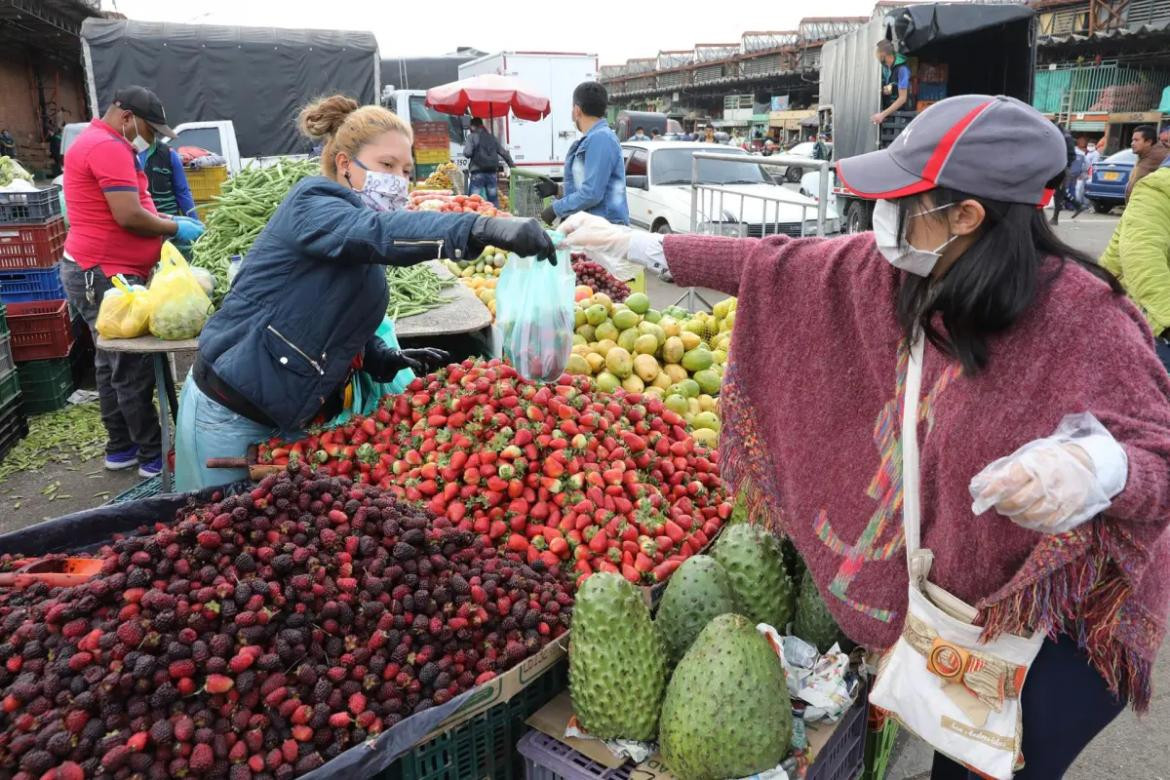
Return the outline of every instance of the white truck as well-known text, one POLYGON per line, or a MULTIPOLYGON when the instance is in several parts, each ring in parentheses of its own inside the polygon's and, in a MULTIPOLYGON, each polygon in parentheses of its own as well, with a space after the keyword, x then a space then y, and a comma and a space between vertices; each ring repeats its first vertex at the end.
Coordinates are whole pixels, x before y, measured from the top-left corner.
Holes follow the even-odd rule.
POLYGON ((510 116, 491 120, 492 131, 508 149, 517 167, 526 172, 562 179, 564 162, 570 147, 579 134, 572 120, 572 95, 576 86, 585 81, 596 80, 599 69, 597 55, 581 53, 515 52, 501 52, 481 57, 458 66, 460 79, 486 74, 514 76, 536 92, 550 98, 550 115, 535 123, 510 116))

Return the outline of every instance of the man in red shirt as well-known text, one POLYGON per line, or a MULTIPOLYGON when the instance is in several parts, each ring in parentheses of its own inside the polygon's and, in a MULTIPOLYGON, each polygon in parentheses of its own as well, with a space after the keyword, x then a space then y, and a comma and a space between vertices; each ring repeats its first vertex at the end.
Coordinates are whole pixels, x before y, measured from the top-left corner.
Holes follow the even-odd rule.
MULTIPOLYGON (((60 274, 70 303, 80 312, 97 340, 95 325, 103 294, 112 287, 110 277, 121 273, 129 284, 145 284, 160 255, 162 240, 173 237, 189 243, 204 231, 200 222, 182 217, 160 218, 148 192, 148 183, 135 152, 148 147, 156 135, 174 138, 157 95, 144 87, 132 86, 119 90, 105 115, 92 121, 66 153, 64 192, 70 223, 60 274)), ((151 356, 96 350, 95 369, 103 423, 108 433, 105 467, 115 471, 138 466, 141 477, 155 476, 161 469, 161 433, 153 400, 154 382, 151 356)))

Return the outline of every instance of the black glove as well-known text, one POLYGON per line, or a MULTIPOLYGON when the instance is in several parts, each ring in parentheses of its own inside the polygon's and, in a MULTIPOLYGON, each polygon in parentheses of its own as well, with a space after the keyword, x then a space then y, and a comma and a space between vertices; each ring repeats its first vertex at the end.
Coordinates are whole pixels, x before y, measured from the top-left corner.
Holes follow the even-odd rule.
POLYGON ((557 216, 554 208, 550 205, 543 210, 541 214, 541 219, 545 224, 552 225, 556 222, 557 216))
POLYGON ((551 179, 546 177, 542 177, 536 186, 536 190, 541 198, 555 197, 559 190, 559 185, 551 179))
POLYGON ((389 347, 379 338, 375 337, 368 342, 363 355, 363 370, 379 382, 391 381, 403 368, 411 368, 416 374, 425 375, 431 371, 451 362, 451 355, 443 350, 431 348, 409 349, 402 350, 389 347))
POLYGON ((534 219, 502 218, 498 217, 478 217, 474 223, 469 238, 469 256, 478 257, 488 245, 511 251, 522 257, 536 257, 550 262, 556 266, 556 254, 554 245, 538 221, 534 219))

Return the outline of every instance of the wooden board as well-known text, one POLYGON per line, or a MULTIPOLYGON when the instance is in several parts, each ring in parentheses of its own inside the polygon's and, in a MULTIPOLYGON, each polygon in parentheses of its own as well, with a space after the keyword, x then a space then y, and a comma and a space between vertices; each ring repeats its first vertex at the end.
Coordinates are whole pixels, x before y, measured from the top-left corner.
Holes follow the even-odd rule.
MULTIPOLYGON (((492 323, 492 314, 466 285, 457 281, 454 286, 443 291, 444 297, 450 298, 451 302, 422 314, 400 319, 395 322, 395 333, 398 338, 420 338, 430 336, 449 336, 476 332, 487 328, 492 323)), ((444 278, 454 278, 449 270, 438 261, 430 261, 429 265, 435 273, 444 278)))
POLYGON ((198 339, 182 340, 162 340, 150 335, 133 339, 108 339, 99 336, 96 347, 103 350, 115 352, 140 353, 194 352, 198 350, 198 339))

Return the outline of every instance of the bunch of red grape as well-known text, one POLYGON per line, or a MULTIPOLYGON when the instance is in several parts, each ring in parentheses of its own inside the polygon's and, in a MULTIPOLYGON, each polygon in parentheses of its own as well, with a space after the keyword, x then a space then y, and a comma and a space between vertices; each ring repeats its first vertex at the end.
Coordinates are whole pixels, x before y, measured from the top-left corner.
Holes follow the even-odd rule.
POLYGON ((614 276, 601 264, 588 260, 584 252, 571 254, 572 266, 578 280, 578 284, 588 286, 594 291, 606 294, 615 302, 624 302, 632 292, 628 285, 614 276))

